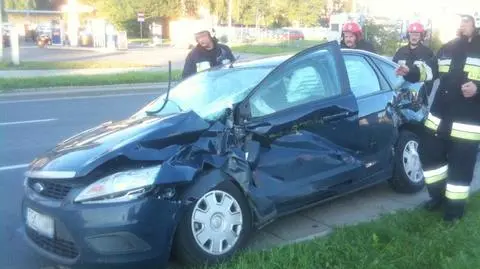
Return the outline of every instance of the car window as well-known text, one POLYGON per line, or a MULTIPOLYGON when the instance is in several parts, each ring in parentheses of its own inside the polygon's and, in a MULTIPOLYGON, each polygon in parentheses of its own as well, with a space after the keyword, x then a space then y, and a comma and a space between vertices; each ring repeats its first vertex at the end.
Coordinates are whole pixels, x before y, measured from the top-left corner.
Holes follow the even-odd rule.
POLYGON ((405 82, 404 81, 403 77, 395 75, 395 68, 393 65, 386 63, 383 61, 377 59, 373 59, 376 64, 382 71, 386 78, 392 86, 394 89, 403 84, 405 82))
POLYGON ((379 80, 377 75, 371 65, 367 61, 364 57, 360 56, 350 55, 344 55, 345 63, 347 70, 348 75, 351 89, 355 96, 358 97, 381 91, 379 80))
POLYGON ((341 94, 341 89, 339 83, 334 57, 328 50, 322 50, 314 53, 301 56, 287 64, 280 70, 268 77, 260 86, 253 96, 249 99, 251 109, 252 117, 260 117, 313 101, 332 97, 341 94))

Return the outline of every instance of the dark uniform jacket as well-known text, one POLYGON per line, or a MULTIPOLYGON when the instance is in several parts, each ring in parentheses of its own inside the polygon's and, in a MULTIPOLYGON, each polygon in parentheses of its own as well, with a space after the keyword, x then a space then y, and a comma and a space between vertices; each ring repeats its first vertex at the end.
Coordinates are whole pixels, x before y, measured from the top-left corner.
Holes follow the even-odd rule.
MULTIPOLYGON (((392 60, 394 62, 400 65, 406 65, 411 69, 416 64, 422 63, 423 64, 431 60, 435 55, 433 51, 429 48, 423 45, 424 44, 419 44, 415 49, 411 49, 410 45, 403 46, 397 51, 392 60)), ((430 95, 433 85, 433 80, 429 81, 426 81, 424 86, 421 89, 420 93, 426 105, 428 105, 428 99, 430 95)))
POLYGON ((440 134, 455 138, 479 142, 480 140, 480 36, 475 35, 470 42, 464 37, 455 39, 442 46, 437 55, 425 64, 415 65, 406 77, 404 78, 410 82, 423 81, 439 78, 440 82, 428 115, 425 122, 426 127, 440 134), (469 98, 464 97, 460 87, 470 81, 477 85, 477 94, 469 98))
POLYGON ((231 50, 228 46, 218 43, 214 39, 214 48, 209 51, 198 45, 189 53, 186 59, 183 71, 182 78, 185 78, 198 72, 217 66, 228 63, 233 62, 235 59, 231 50))
POLYGON ((411 68, 415 62, 420 61, 425 62, 431 60, 435 56, 432 50, 420 43, 415 49, 411 49, 409 45, 404 46, 399 49, 394 56, 392 60, 396 63, 400 64, 404 64, 411 68))
MULTIPOLYGON (((358 41, 355 48, 352 49, 356 49, 368 51, 374 53, 376 53, 376 51, 374 47, 371 43, 368 42, 363 39, 362 39, 358 41)), ((348 50, 349 46, 348 48, 343 40, 342 39, 341 44, 340 42, 341 48, 347 48, 348 50)))

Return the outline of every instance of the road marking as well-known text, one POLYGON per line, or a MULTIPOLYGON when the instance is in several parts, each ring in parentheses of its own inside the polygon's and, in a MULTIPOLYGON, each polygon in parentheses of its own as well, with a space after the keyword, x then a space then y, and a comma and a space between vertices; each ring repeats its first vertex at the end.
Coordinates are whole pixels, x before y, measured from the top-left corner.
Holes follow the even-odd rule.
POLYGON ((0 167, 0 171, 4 171, 18 169, 25 168, 29 166, 29 164, 19 164, 19 165, 3 166, 0 167))
POLYGON ((164 92, 156 92, 152 93, 142 93, 120 94, 101 95, 95 96, 83 96, 69 97, 47 98, 32 99, 24 100, 1 101, 0 100, 0 104, 6 104, 25 103, 31 102, 50 101, 73 100, 84 99, 96 99, 100 98, 119 97, 135 96, 146 95, 150 95, 159 96, 164 92))
POLYGON ((16 125, 23 124, 35 123, 48 122, 55 121, 59 119, 55 119, 51 118, 52 119, 43 119, 37 120, 21 121, 9 122, 5 122, 1 123, 0 121, 0 126, 16 125))

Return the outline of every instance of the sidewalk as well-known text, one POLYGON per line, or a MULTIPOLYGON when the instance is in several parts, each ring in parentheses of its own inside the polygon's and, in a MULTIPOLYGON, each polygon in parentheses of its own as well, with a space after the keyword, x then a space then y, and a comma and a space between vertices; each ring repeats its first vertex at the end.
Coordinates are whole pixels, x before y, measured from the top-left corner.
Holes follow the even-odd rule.
MULTIPOLYGON (((91 75, 112 74, 116 74, 130 72, 168 72, 168 62, 162 60, 161 64, 155 64, 155 66, 136 67, 116 68, 99 68, 77 69, 55 69, 33 70, 0 70, 0 78, 21 78, 44 77, 71 75, 91 75)), ((260 55, 240 53, 236 53, 235 55, 240 55, 240 60, 252 60, 269 56, 267 55, 260 55)), ((172 60, 172 70, 181 70, 184 66, 184 58, 180 59, 172 60)), ((63 48, 59 47, 54 49, 62 49, 67 50, 70 48, 63 48)), ((144 55, 138 55, 138 57, 147 57, 144 55)))
MULTIPOLYGON (((7 70, 9 71, 1 70, 0 73, 0 77, 5 78, 21 78, 42 77, 70 75, 91 75, 110 74, 114 74, 130 72, 159 72, 168 71, 168 66, 164 67, 139 67, 117 68, 102 68, 80 69, 64 69, 42 70, 7 70)), ((179 65, 174 65, 172 62, 172 70, 179 69, 179 65)))

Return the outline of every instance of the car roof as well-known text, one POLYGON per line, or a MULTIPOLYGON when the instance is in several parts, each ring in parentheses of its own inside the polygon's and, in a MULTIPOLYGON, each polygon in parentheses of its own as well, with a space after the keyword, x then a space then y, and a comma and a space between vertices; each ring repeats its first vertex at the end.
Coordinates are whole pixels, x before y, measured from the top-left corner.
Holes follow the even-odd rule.
MULTIPOLYGON (((244 60, 240 59, 232 65, 233 68, 246 68, 263 67, 267 67, 274 68, 293 56, 296 54, 283 54, 281 55, 268 56, 264 57, 255 59, 248 59, 244 60)), ((341 49, 342 54, 348 54, 363 55, 375 58, 391 64, 395 66, 396 64, 388 59, 390 58, 370 52, 362 50, 352 49, 341 49)))

